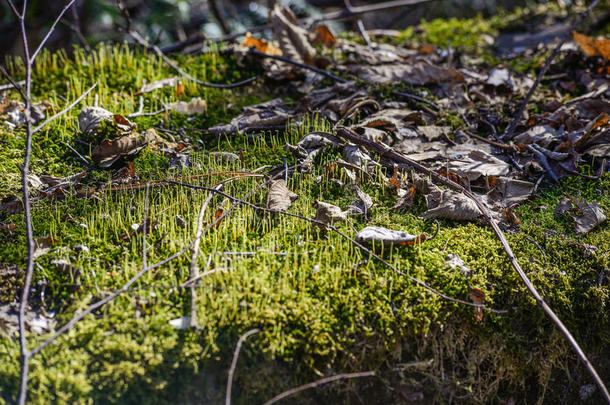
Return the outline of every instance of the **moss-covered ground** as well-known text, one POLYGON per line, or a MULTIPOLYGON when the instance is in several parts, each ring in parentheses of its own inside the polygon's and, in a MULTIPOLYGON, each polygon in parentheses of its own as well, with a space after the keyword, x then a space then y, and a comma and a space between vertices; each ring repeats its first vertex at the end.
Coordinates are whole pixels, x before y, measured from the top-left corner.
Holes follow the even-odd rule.
MULTIPOLYGON (((436 239, 413 247, 395 247, 380 253, 396 267, 451 296, 468 300, 469 285, 484 291, 486 306, 507 310, 504 314, 485 313, 480 323, 471 308, 444 301, 374 261, 338 235, 320 230, 297 218, 264 215, 239 205, 219 226, 203 236, 199 261, 201 271, 218 269, 199 282, 197 306, 201 331, 173 328, 168 321, 190 314, 190 291, 178 286, 189 278, 190 253, 147 274, 128 291, 79 323, 32 360, 28 397, 34 403, 223 403, 229 364, 238 336, 255 327, 263 331, 247 339, 238 364, 234 384, 234 403, 259 403, 289 388, 330 374, 377 369, 378 376, 318 388, 287 401, 294 403, 404 403, 421 398, 420 403, 520 403, 577 401, 579 388, 591 381, 564 339, 538 307, 507 260, 493 233, 484 224, 443 221, 436 239), (473 271, 470 279, 444 263, 447 253, 457 253, 473 271)), ((610 174, 595 181, 576 176, 551 187, 541 187, 536 197, 516 210, 522 222, 520 232, 507 235, 521 265, 549 304, 570 329, 606 382, 610 382, 610 228, 604 224, 585 236, 576 235, 568 218, 554 216, 553 209, 563 193, 597 201, 610 212, 610 174), (598 247, 590 255, 583 245, 598 247)), ((54 238, 50 252, 37 260, 32 305, 54 314, 61 325, 77 311, 118 288, 142 267, 142 237, 121 238, 145 218, 145 190, 100 193, 96 198, 44 199, 33 208, 34 236, 54 238), (79 273, 51 265, 52 259, 67 259, 79 273), (90 249, 78 253, 69 247, 82 244, 90 249)), ((302 127, 258 136, 208 137, 196 131, 235 117, 243 106, 278 96, 278 90, 260 80, 256 85, 236 90, 208 89, 186 81, 184 94, 178 96, 172 87, 144 95, 145 111, 155 111, 165 102, 200 96, 209 103, 206 114, 189 119, 176 114, 134 118, 139 130, 163 124, 199 148, 190 154, 200 167, 169 172, 167 159, 148 149, 132 159, 138 176, 145 181, 210 173, 196 181, 209 187, 226 178, 221 172, 294 162, 283 146, 301 139, 302 127), (209 151, 231 151, 240 154, 242 161, 230 164, 212 158, 209 151)), ((98 87, 80 105, 93 105, 96 93, 101 107, 126 115, 137 110, 141 84, 176 75, 158 59, 121 46, 100 46, 91 55, 77 49, 68 57, 65 53, 42 54, 34 72, 34 97, 59 108, 97 81, 98 87)), ((199 205, 207 196, 206 192, 171 186, 150 189, 149 216, 159 222, 148 234, 148 263, 154 263, 180 250, 193 239, 199 205), (183 228, 175 216, 186 219, 183 228)), ((34 136, 32 173, 63 176, 81 172, 84 167, 63 142, 68 142, 86 156, 90 153, 77 126, 78 107, 34 136)), ((354 197, 328 179, 333 173, 331 152, 308 174, 295 174, 287 184, 300 197, 288 211, 313 218, 315 199, 347 207, 354 197)), ((364 183, 375 204, 367 223, 415 233, 432 232, 435 225, 417 218, 425 208, 420 200, 411 211, 394 212, 395 190, 364 183)), ((469 38, 496 33, 501 26, 478 18, 472 21, 427 22, 417 31, 407 30, 403 39, 442 43, 445 31, 454 33, 453 46, 476 47, 469 38), (470 27, 464 33, 455 27, 470 27)), ((0 190, 2 196, 19 192, 19 165, 23 159, 24 131, 0 128, 0 190)), ((232 82, 249 76, 230 59, 214 53, 176 58, 193 75, 207 81, 232 82)), ((0 268, 25 265, 24 216, 0 212, 0 223, 16 225, 14 231, 0 231, 0 268)), ((10 403, 18 391, 19 345, 14 336, 0 336, 0 402, 10 403)), ((242 197, 262 181, 257 178, 244 178, 227 184, 225 192, 242 197)), ((0 280, 1 302, 11 302, 20 294, 20 279, 0 280)), ((83 180, 96 187, 111 179, 109 171, 94 171, 83 180)), ((362 218, 338 226, 351 237, 366 224, 362 218)), ((264 206, 267 191, 257 190, 250 201, 264 206)), ((222 197, 214 197, 207 217, 211 218, 222 197)), ((313 118, 304 127, 324 128, 325 124, 313 118)), ((15 76, 22 74, 18 61, 9 62, 15 76)), ((29 334, 31 347, 46 336, 29 334)), ((447 123, 455 127, 457 118, 449 116, 447 123)))

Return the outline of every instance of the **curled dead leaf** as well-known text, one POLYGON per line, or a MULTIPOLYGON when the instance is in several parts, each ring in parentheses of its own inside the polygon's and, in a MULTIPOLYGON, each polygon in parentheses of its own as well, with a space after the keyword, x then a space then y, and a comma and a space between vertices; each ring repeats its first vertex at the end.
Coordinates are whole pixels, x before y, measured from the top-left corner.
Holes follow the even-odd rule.
POLYGON ((289 208, 294 201, 298 198, 298 195, 289 190, 287 187, 285 180, 280 180, 272 181, 269 191, 267 199, 267 208, 274 210, 283 211, 289 208))
POLYGON ((385 246, 396 245, 410 245, 418 243, 424 239, 425 239, 425 235, 412 235, 402 231, 391 230, 386 228, 374 226, 369 226, 364 228, 357 234, 356 239, 359 243, 377 244, 381 244, 385 246))
POLYGON ((107 168, 113 165, 119 159, 138 152, 151 142, 156 139, 156 134, 154 130, 147 130, 143 135, 135 132, 112 140, 105 140, 92 151, 92 160, 99 166, 103 168, 107 168))
POLYGON ((316 215, 315 219, 326 224, 332 224, 332 223, 345 221, 347 218, 347 211, 343 211, 340 207, 332 204, 320 201, 316 201, 314 205, 316 209, 316 215))
POLYGON ((95 131, 103 121, 107 120, 111 120, 114 114, 109 111, 99 107, 87 106, 79 113, 78 120, 79 128, 81 132, 86 133, 90 133, 95 131))

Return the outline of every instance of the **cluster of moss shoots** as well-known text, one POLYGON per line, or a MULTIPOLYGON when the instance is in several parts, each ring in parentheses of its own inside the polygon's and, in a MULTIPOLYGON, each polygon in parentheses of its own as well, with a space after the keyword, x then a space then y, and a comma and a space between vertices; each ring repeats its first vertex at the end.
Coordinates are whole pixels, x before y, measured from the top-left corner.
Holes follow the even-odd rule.
MULTIPOLYGON (((389 395, 384 383, 448 402, 460 399, 475 403, 515 397, 525 400, 559 398, 565 386, 587 383, 586 374, 559 333, 538 308, 511 267, 493 233, 483 224, 442 221, 439 234, 433 241, 411 247, 395 247, 378 252, 403 272, 421 279, 450 296, 467 299, 469 285, 484 290, 486 306, 509 310, 506 314, 485 313, 480 323, 471 308, 444 301, 376 262, 346 240, 295 218, 260 214, 247 207, 236 207, 228 218, 201 239, 200 268, 223 269, 200 280, 197 303, 200 331, 174 329, 168 321, 189 314, 189 291, 175 287, 188 279, 189 254, 147 274, 128 291, 87 318, 32 360, 28 396, 35 403, 141 402, 222 401, 229 362, 237 338, 247 330, 258 326, 263 331, 249 339, 238 366, 234 393, 237 404, 264 400, 290 387, 332 373, 376 369, 384 378, 342 384, 317 392, 310 398, 349 398, 352 391, 380 400, 389 395), (444 264, 447 253, 457 253, 472 271, 471 279, 444 264), (258 252, 252 255, 226 255, 221 252, 258 252)), ((564 192, 597 202, 610 211, 610 175, 596 181, 575 176, 538 192, 538 196, 516 210, 522 222, 520 232, 507 235, 519 261, 543 296, 578 339, 602 375, 610 376, 610 293, 608 282, 610 228, 602 226, 585 236, 574 235, 570 220, 555 216, 552 209, 564 192), (593 255, 583 255, 582 243, 599 247, 593 255)), ((121 238, 144 219, 144 190, 101 193, 91 200, 68 195, 64 200, 43 200, 32 208, 35 237, 53 237, 52 251, 36 261, 34 305, 55 312, 59 325, 95 300, 120 287, 142 267, 142 238, 121 238), (52 259, 67 259, 80 274, 53 267, 52 259), (85 244, 90 251, 75 253, 69 246, 85 244), (44 301, 39 292, 45 286, 44 301)), ((155 111, 165 102, 202 96, 210 107, 206 114, 189 118, 175 114, 134 118, 139 131, 161 124, 181 129, 199 150, 190 153, 195 167, 169 172, 167 158, 146 149, 131 160, 141 180, 154 180, 261 167, 294 161, 282 146, 296 143, 308 128, 329 130, 328 124, 311 116, 300 127, 253 136, 208 137, 195 130, 231 120, 241 107, 275 97, 275 88, 263 83, 236 91, 203 88, 184 80, 184 94, 177 97, 174 88, 144 95, 144 110, 155 111), (230 164, 209 156, 210 150, 240 153, 243 161, 230 164)), ((34 69, 33 97, 59 107, 78 96, 95 81, 99 105, 123 116, 136 111, 141 84, 176 75, 161 60, 123 45, 100 45, 93 54, 79 50, 42 54, 34 69)), ((150 191, 149 214, 158 224, 149 233, 148 263, 162 259, 184 248, 194 237, 198 207, 207 196, 205 192, 167 185, 150 191), (184 227, 175 218, 185 218, 184 227)), ((32 173, 64 176, 84 170, 65 144, 85 139, 78 130, 76 108, 33 137, 32 173)), ((315 199, 347 207, 352 197, 328 178, 339 175, 332 170, 333 153, 327 154, 309 174, 295 173, 288 181, 289 188, 300 196, 289 211, 313 218, 315 199)), ((411 212, 394 212, 395 191, 361 180, 375 203, 369 223, 357 218, 338 226, 350 236, 366 225, 384 226, 418 235, 434 226, 417 218, 425 208, 420 198, 411 212)), ((442 44, 445 32, 453 33, 453 46, 473 47, 472 38, 483 33, 496 34, 499 21, 472 20, 426 22, 418 34, 408 29, 401 38, 442 44)), ((18 194, 25 135, 23 130, 0 129, 0 191, 18 194)), ((181 65, 203 80, 232 82, 246 76, 233 61, 214 53, 178 58, 181 65)), ((0 337, 0 403, 15 396, 19 377, 19 343, 12 335, 0 337)), ((14 233, 0 232, 0 266, 23 266, 26 254, 23 215, 0 213, 0 222, 16 224, 14 233)), ((225 191, 239 197, 254 189, 261 179, 245 178, 228 184, 225 191)), ((83 180, 94 186, 110 181, 111 172, 98 170, 83 180)), ((20 283, 0 288, 3 303, 18 298, 20 283)), ((200 179, 202 185, 213 186, 227 176, 213 175, 200 179)), ((19 60, 11 60, 8 67, 18 76, 23 72, 19 60)), ((252 202, 265 205, 265 190, 255 192, 252 202)), ((94 104, 93 93, 81 105, 94 104)), ((30 345, 43 336, 29 335, 30 345)), ((223 200, 215 196, 213 208, 223 200)))

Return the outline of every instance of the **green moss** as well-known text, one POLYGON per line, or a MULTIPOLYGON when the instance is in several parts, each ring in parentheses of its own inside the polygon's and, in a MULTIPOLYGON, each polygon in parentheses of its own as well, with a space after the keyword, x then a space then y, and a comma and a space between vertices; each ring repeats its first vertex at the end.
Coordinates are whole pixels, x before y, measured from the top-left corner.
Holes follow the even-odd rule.
MULTIPOLYGON (((444 301, 373 260, 338 235, 321 230, 295 218, 263 215, 241 205, 219 226, 204 236, 198 261, 202 271, 219 270, 203 278, 196 291, 200 332, 173 329, 168 321, 190 313, 190 290, 176 287, 188 279, 189 254, 145 275, 132 289, 81 322, 32 361, 29 397, 34 403, 121 403, 222 402, 227 370, 238 336, 256 326, 263 331, 247 340, 240 360, 234 386, 236 403, 260 402, 290 387, 330 373, 377 369, 384 378, 342 384, 313 394, 309 402, 343 402, 357 393, 373 403, 395 402, 383 381, 441 402, 485 403, 510 396, 529 403, 545 394, 548 402, 558 400, 568 382, 574 387, 589 381, 584 371, 563 372, 576 369, 576 359, 560 335, 536 305, 509 264, 494 234, 483 224, 442 221, 438 237, 422 245, 379 250, 380 254, 402 271, 453 297, 468 300, 469 285, 485 292, 485 305, 509 311, 505 314, 484 313, 483 322, 477 322, 472 308, 444 301), (469 279, 444 263, 446 253, 458 253, 474 273, 469 279), (221 252, 259 252, 228 255, 221 252)), ((553 215, 553 207, 564 192, 599 202, 608 211, 610 175, 594 181, 577 177, 565 180, 518 209, 523 225, 520 233, 507 235, 519 261, 543 296, 577 338, 602 376, 609 374, 610 322, 608 282, 597 283, 610 264, 607 243, 610 231, 606 224, 585 236, 574 235, 570 220, 553 215), (599 247, 591 256, 583 256, 582 243, 599 247)), ((35 237, 50 236, 56 239, 49 253, 36 261, 35 286, 46 285, 44 302, 38 287, 32 297, 34 305, 55 312, 60 325, 81 309, 119 287, 142 267, 142 234, 126 238, 144 217, 144 190, 101 193, 89 200, 69 195, 63 200, 42 200, 33 206, 35 237), (62 271, 51 264, 51 259, 68 259, 81 273, 62 271), (76 253, 70 246, 84 243, 91 251, 76 253)), ((163 103, 199 96, 208 100, 207 114, 188 118, 175 114, 135 118, 138 131, 163 123, 185 131, 198 150, 192 152, 194 167, 169 173, 167 159, 147 148, 132 160, 142 179, 180 178, 211 187, 227 177, 218 173, 294 161, 282 146, 296 142, 309 127, 329 131, 327 125, 313 117, 298 128, 253 136, 211 137, 194 130, 230 120, 244 105, 272 98, 274 92, 263 84, 232 91, 203 88, 185 81, 185 95, 178 96, 169 87, 143 96, 146 111, 155 111, 163 103), (207 152, 218 150, 238 152, 243 161, 231 164, 212 159, 207 152)), ((123 47, 101 46, 91 55, 76 49, 74 60, 62 54, 43 54, 35 71, 35 99, 48 98, 56 107, 64 104, 57 95, 73 100, 96 80, 99 105, 125 115, 137 110, 140 97, 135 94, 143 83, 174 76, 158 59, 123 47)), ((207 194, 173 185, 150 189, 149 214, 158 224, 149 230, 147 258, 150 264, 179 251, 193 239, 198 209, 207 194), (178 226, 177 215, 187 220, 184 227, 178 226)), ((84 167, 62 143, 67 141, 87 157, 89 148, 77 142, 77 108, 34 136, 32 172, 64 176, 82 171, 84 167)), ((347 207, 354 197, 327 178, 338 174, 330 166, 333 155, 324 156, 311 174, 294 174, 288 187, 301 196, 289 211, 313 218, 315 199, 347 207)), ((376 185, 363 184, 375 203, 369 222, 356 218, 338 227, 351 237, 366 224, 384 226, 415 233, 430 233, 434 225, 417 217, 423 209, 421 198, 412 212, 394 212, 395 191, 376 185)), ((24 132, 0 130, 0 187, 6 194, 18 192, 24 132)), ((200 79, 230 82, 246 76, 232 61, 215 54, 179 58, 179 62, 200 79)), ((17 224, 13 234, 0 232, 0 266, 24 266, 25 246, 23 215, 1 212, 0 222, 17 224)), ((19 344, 13 337, 0 337, 0 388, 5 402, 16 394, 19 372, 19 344)), ((428 37, 493 32, 493 24, 480 20, 462 33, 457 22, 424 24, 428 37)), ((243 178, 225 185, 225 191, 238 197, 254 190, 261 179, 243 178)), ((109 182, 110 172, 91 172, 85 180, 92 188, 109 182)), ((438 124, 460 126, 459 116, 441 115, 438 124)), ((266 192, 256 190, 251 201, 265 205, 266 192)), ((215 196, 205 219, 224 201, 215 196)), ((45 337, 28 335, 30 348, 45 337)), ((452 43, 467 48, 475 44, 463 39, 452 43)), ((19 63, 13 60, 9 67, 19 76, 19 63)), ((95 102, 91 93, 84 103, 95 102)))

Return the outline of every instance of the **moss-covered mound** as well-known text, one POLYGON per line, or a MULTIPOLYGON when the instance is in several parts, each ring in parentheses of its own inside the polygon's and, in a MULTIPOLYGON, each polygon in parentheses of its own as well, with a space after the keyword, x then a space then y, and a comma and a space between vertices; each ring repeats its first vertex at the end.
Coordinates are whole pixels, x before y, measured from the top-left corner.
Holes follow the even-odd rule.
MULTIPOLYGON (((484 291, 486 306, 507 311, 500 314, 485 312, 480 322, 473 308, 446 301, 377 263, 348 241, 297 218, 265 214, 237 205, 221 224, 203 235, 198 262, 203 276, 196 287, 199 330, 176 328, 170 321, 190 314, 190 290, 180 285, 189 278, 190 253, 146 274, 125 293, 93 313, 32 359, 28 398, 35 403, 222 403, 234 347, 240 335, 255 327, 262 330, 245 341, 233 383, 233 403, 260 403, 287 389, 331 374, 375 370, 377 376, 325 385, 292 398, 285 403, 515 403, 578 401, 581 386, 593 383, 561 334, 544 315, 509 264, 497 239, 485 224, 441 221, 438 237, 421 245, 386 248, 378 253, 403 272, 420 279, 449 296, 468 300, 471 287, 484 291), (468 278, 444 260, 449 253, 460 255, 473 274, 468 278)), ((50 250, 36 261, 32 309, 51 316, 59 326, 88 305, 118 289, 143 266, 142 235, 131 228, 147 216, 155 221, 147 236, 147 261, 152 264, 185 248, 194 238, 198 212, 207 192, 167 185, 150 188, 147 202, 145 189, 100 191, 92 199, 71 195, 37 200, 32 212, 36 238, 51 238, 50 250), (71 265, 57 265, 59 258, 71 265)), ((553 209, 564 193, 599 202, 603 209, 610 211, 610 174, 596 180, 575 176, 551 187, 541 187, 536 197, 516 210, 521 220, 520 231, 507 236, 521 265, 543 296, 576 337, 604 380, 610 382, 610 228, 603 224, 585 236, 575 234, 570 219, 554 215, 553 209)), ((171 87, 143 95, 145 111, 157 111, 165 103, 199 97, 207 101, 207 113, 189 118, 175 113, 133 118, 139 130, 163 126, 162 137, 191 144, 192 167, 169 171, 169 160, 158 151, 146 149, 133 158, 134 171, 141 180, 194 179, 203 186, 213 186, 240 171, 292 163, 295 158, 282 147, 296 143, 307 130, 329 128, 315 117, 283 131, 225 137, 203 136, 201 130, 233 118, 245 106, 286 93, 263 82, 237 90, 209 89, 185 80, 183 93, 171 87), (235 152, 241 159, 230 163, 213 156, 212 151, 235 152)), ((80 106, 95 104, 125 116, 138 110, 141 85, 176 75, 157 58, 122 46, 99 46, 93 54, 83 52, 42 54, 34 69, 34 98, 60 108, 97 81, 97 88, 80 106)), ((84 167, 66 143, 87 157, 98 139, 89 138, 78 131, 78 107, 33 136, 33 174, 63 177, 82 172, 84 167)), ((314 201, 321 200, 346 208, 355 196, 328 178, 338 173, 330 153, 307 174, 294 173, 287 186, 300 197, 288 211, 312 218, 314 201)), ((379 225, 416 234, 432 232, 435 225, 418 217, 425 209, 420 197, 413 210, 395 212, 395 190, 363 183, 374 204, 369 221, 356 218, 337 226, 352 237, 365 225, 379 225)), ((22 278, 26 252, 23 214, 1 212, 0 240, 0 302, 11 303, 19 296, 22 278)), ((18 193, 25 138, 23 129, 0 128, 0 197, 18 193)), ((479 48, 465 37, 498 32, 501 18, 492 24, 475 18, 474 22, 427 23, 420 30, 406 32, 402 40, 441 41, 446 30, 457 36, 454 45, 479 48)), ((230 58, 215 53, 176 58, 192 75, 213 82, 232 82, 250 76, 230 58)), ((0 324, 0 394, 0 402, 10 403, 16 396, 19 378, 19 344, 14 333, 0 324)), ((238 197, 254 192, 248 201, 265 206, 266 193, 257 177, 245 177, 226 183, 225 192, 238 197)), ((111 181, 111 171, 90 171, 82 181, 98 188, 111 181)), ((218 207, 229 209, 222 197, 215 196, 204 219, 210 221, 218 207)), ((458 116, 440 116, 445 125, 459 126, 458 116)), ((28 334, 30 348, 49 335, 28 334)), ((18 78, 22 73, 19 61, 10 61, 10 69, 18 78)), ((589 401, 600 401, 598 391, 589 401)))

